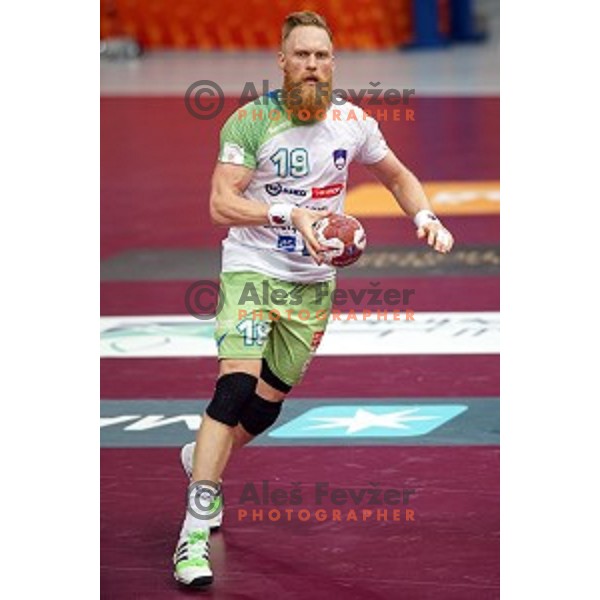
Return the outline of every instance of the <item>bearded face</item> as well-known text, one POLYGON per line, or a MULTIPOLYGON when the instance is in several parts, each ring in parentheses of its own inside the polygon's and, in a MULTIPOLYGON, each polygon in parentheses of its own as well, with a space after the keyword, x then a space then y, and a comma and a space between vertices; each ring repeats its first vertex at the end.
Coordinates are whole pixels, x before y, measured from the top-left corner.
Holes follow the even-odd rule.
POLYGON ((279 55, 279 64, 284 73, 283 90, 283 102, 293 118, 298 121, 306 123, 324 119, 332 100, 333 56, 333 50, 328 34, 324 29, 313 26, 299 26, 292 30, 282 46, 282 50, 279 55))
POLYGON ((324 119, 331 102, 332 92, 332 74, 325 80, 314 74, 295 77, 287 71, 284 73, 283 90, 283 101, 286 107, 295 119, 304 122, 311 122, 324 119))

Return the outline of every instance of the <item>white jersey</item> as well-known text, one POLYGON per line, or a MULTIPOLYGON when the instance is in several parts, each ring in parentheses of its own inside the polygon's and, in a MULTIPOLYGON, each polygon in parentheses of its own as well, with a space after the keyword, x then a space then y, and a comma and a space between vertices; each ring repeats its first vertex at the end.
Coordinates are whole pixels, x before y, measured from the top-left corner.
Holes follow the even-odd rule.
MULTIPOLYGON (((311 124, 303 124, 290 120, 275 91, 239 109, 228 119, 221 132, 219 162, 242 165, 254 170, 253 178, 243 194, 249 200, 268 204, 283 203, 316 210, 331 210, 335 213, 343 213, 349 165, 354 159, 363 164, 374 164, 386 156, 388 148, 376 121, 360 108, 348 102, 340 106, 331 105, 324 120, 311 124)), ((231 227, 223 245, 222 271, 227 272, 254 271, 282 280, 306 283, 323 281, 334 278, 335 269, 327 265, 317 265, 307 251, 301 234, 292 227, 263 226, 231 227)))

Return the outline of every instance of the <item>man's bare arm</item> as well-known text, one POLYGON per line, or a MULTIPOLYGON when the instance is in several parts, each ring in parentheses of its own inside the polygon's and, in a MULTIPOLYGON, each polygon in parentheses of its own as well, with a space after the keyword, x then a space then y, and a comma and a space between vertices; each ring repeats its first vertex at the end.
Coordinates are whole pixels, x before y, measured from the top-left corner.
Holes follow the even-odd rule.
POLYGON ((382 160, 367 167, 391 192, 399 205, 406 214, 412 218, 421 210, 431 210, 431 205, 425 193, 421 184, 408 168, 404 166, 391 150, 390 150, 382 160))
MULTIPOLYGON (((409 217, 414 218, 421 211, 431 211, 431 205, 419 181, 409 169, 401 163, 394 153, 390 150, 382 160, 367 167, 390 191, 401 208, 409 217)), ((454 242, 452 235, 438 220, 430 220, 417 228, 417 237, 421 239, 427 237, 428 244, 444 254, 450 251, 454 242)))
POLYGON ((269 223, 268 214, 268 205, 246 199, 242 195, 252 179, 253 170, 243 166, 218 163, 213 173, 210 200, 210 215, 214 225, 225 226, 247 226, 264 225, 269 223))
MULTIPOLYGON (((221 226, 257 226, 269 224, 269 207, 264 203, 250 200, 242 196, 253 176, 253 170, 243 166, 218 163, 213 174, 210 201, 210 213, 213 224, 221 226)), ((302 235, 306 242, 308 250, 315 261, 320 265, 322 261, 318 253, 324 249, 317 241, 312 230, 312 224, 329 213, 294 207, 291 213, 291 223, 302 235)))

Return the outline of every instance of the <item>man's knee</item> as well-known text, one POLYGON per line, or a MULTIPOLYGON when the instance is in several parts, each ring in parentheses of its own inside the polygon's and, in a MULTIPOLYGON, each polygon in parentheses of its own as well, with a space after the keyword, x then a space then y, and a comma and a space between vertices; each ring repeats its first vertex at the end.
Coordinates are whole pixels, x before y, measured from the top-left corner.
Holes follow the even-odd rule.
POLYGON ((275 423, 281 411, 283 400, 292 388, 280 379, 270 368, 267 361, 263 359, 262 366, 256 392, 250 400, 244 405, 240 418, 240 423, 247 432, 255 436, 261 434, 275 423))
POLYGON ((261 434, 275 423, 280 413, 282 405, 282 401, 268 401, 255 394, 243 407, 239 422, 246 431, 252 435, 256 436, 261 434))
POLYGON ((260 369, 260 380, 253 373, 245 372, 251 361, 238 365, 233 361, 227 361, 227 365, 221 364, 221 375, 217 381, 213 397, 206 410, 206 414, 213 419, 228 426, 234 427, 239 424, 251 435, 258 435, 270 427, 277 419, 281 411, 282 400, 292 388, 271 371, 267 362, 263 359, 260 369), (240 371, 230 372, 230 368, 235 367, 245 367, 244 372, 240 371))
POLYGON ((222 375, 217 381, 213 397, 206 410, 206 414, 213 419, 219 422, 232 427, 236 426, 240 421, 240 417, 245 405, 254 397, 258 378, 248 373, 240 372, 235 372, 222 375))

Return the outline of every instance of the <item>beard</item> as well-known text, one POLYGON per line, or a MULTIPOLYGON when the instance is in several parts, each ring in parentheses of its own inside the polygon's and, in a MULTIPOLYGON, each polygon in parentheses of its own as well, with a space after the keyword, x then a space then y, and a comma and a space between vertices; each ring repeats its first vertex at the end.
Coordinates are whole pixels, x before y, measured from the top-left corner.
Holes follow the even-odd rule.
POLYGON ((283 93, 283 101, 292 118, 298 121, 306 123, 324 120, 332 98, 332 75, 326 80, 320 80, 316 84, 312 85, 300 80, 295 80, 286 72, 284 72, 283 93))

